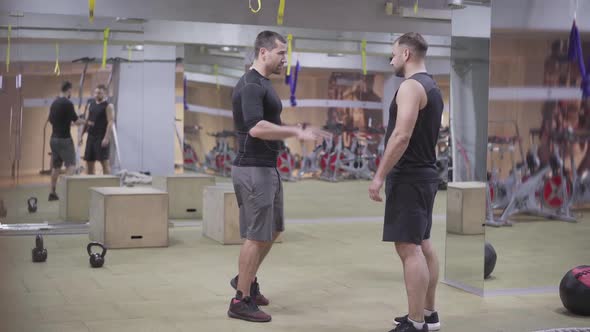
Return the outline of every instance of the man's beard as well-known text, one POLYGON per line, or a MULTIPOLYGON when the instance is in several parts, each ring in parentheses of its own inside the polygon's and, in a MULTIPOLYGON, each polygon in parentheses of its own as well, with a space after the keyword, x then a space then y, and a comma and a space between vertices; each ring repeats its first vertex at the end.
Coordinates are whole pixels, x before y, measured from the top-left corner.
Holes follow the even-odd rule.
POLYGON ((280 63, 275 69, 273 72, 273 74, 280 75, 282 72, 284 68, 284 65, 280 65, 280 63))

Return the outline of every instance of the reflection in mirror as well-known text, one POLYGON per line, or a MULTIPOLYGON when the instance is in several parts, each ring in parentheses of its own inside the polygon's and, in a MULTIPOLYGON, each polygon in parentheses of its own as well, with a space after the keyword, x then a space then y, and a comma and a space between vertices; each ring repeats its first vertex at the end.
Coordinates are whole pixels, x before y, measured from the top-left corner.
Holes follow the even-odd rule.
MULTIPOLYGON (((111 157, 118 155, 118 147, 114 134, 108 135, 106 130, 87 127, 80 121, 75 123, 73 116, 59 120, 59 116, 49 114, 51 108, 69 111, 81 119, 98 122, 93 115, 100 107, 96 95, 107 101, 104 105, 113 104, 112 114, 115 121, 123 112, 119 112, 122 63, 136 63, 139 68, 137 74, 143 73, 143 32, 140 22, 125 23, 114 18, 95 17, 94 24, 89 24, 87 16, 47 15, 27 13, 10 14, 1 13, 0 26, 11 25, 10 46, 7 38, 3 38, 0 47, 5 55, 10 47, 10 66, 2 67, 2 105, 11 106, 2 108, 2 126, 6 126, 7 140, 2 139, 2 152, 10 158, 2 158, 0 172, 0 196, 7 215, 2 224, 60 223, 67 222, 78 223, 87 221, 87 213, 80 216, 78 204, 68 204, 66 199, 58 199, 68 172, 79 174, 88 174, 90 170, 85 159, 89 145, 88 136, 104 131, 102 138, 109 137, 106 141, 97 142, 109 147, 109 153, 104 154, 105 164, 113 172, 120 168, 120 160, 111 157), (55 166, 61 166, 59 173, 51 171, 55 166), (14 88, 16 76, 21 86, 14 88), (54 186, 51 180, 61 176, 54 186)), ((140 98, 135 98, 133 109, 142 109, 143 91, 140 98)), ((103 174, 101 162, 95 162, 95 174, 103 174)), ((137 122, 142 118, 138 115, 133 122, 137 122)), ((119 180, 109 180, 118 185, 119 180)))
MULTIPOLYGON (((334 134, 333 139, 315 142, 302 142, 294 138, 285 139, 276 165, 285 183, 285 194, 298 199, 286 205, 286 216, 293 218, 332 217, 382 217, 383 207, 366 199, 366 183, 351 180, 370 180, 379 162, 384 146, 384 132, 390 103, 401 80, 393 76, 389 64, 392 42, 398 35, 379 33, 344 33, 349 41, 341 41, 340 34, 330 31, 303 29, 289 29, 292 34, 291 75, 273 75, 269 79, 283 103, 281 118, 284 124, 323 127, 334 134), (323 208, 318 210, 311 209, 305 200, 307 187, 300 185, 290 185, 306 180, 321 180, 304 182, 322 193, 315 202, 323 208), (368 41, 367 74, 363 74, 362 57, 359 51, 363 37, 368 41), (349 189, 334 193, 326 182, 341 182, 349 189), (342 160, 337 162, 338 155, 342 160)), ((260 31, 277 28, 222 24, 192 23, 202 31, 224 31, 224 39, 206 37, 207 44, 187 44, 184 48, 184 80, 186 100, 184 116, 184 140, 185 172, 198 172, 217 176, 217 181, 230 182, 231 164, 236 152, 236 140, 232 115, 232 92, 239 79, 249 70, 254 58, 254 40, 260 31)), ((431 45, 429 51, 428 68, 434 75, 444 93, 445 103, 448 106, 449 82, 448 63, 449 39, 436 36, 425 36, 431 45)), ((443 124, 448 127, 448 108, 443 117, 443 124)), ((442 141, 440 146, 442 155, 447 152, 442 141)))
MULTIPOLYGON (((562 278, 571 268, 588 263, 590 225, 587 212, 588 197, 588 184, 590 129, 588 119, 589 103, 581 97, 583 76, 577 61, 573 61, 568 52, 577 41, 569 38, 575 7, 568 1, 561 5, 551 1, 537 0, 529 1, 527 7, 519 7, 513 1, 495 0, 492 4, 492 20, 488 168, 491 205, 494 213, 486 231, 486 241, 493 244, 497 253, 497 265, 490 278, 485 281, 485 293, 555 292, 562 278), (541 273, 530 273, 540 265, 552 267, 541 273), (506 14, 513 18, 508 23, 506 14), (523 21, 516 17, 527 17, 523 21)), ((579 22, 582 55, 587 59, 590 52, 589 34, 590 28, 586 22, 579 22)), ((579 2, 578 13, 589 11, 588 2, 579 2)))
POLYGON ((451 60, 451 134, 453 182, 448 185, 447 200, 446 250, 445 255, 445 283, 482 296, 484 289, 484 227, 486 199, 485 167, 486 157, 485 153, 487 117, 489 64, 489 26, 484 23, 489 22, 490 8, 484 5, 479 6, 469 5, 462 9, 453 10, 453 22, 451 60), (471 29, 472 25, 465 22, 477 17, 477 29, 471 29))
MULTIPOLYGON (((21 60, 22 54, 22 48, 20 44, 22 17, 21 13, 0 13, 0 30, 2 37, 0 44, 3 57, 0 69, 0 102, 2 106, 0 110, 0 131, 2 135, 0 142, 0 152, 3 156, 0 160, 0 188, 5 188, 14 184, 19 179, 22 156, 21 149, 23 138, 23 113, 22 64, 21 60)), ((6 191, 0 189, 0 218, 4 219, 28 210, 26 195, 20 195, 20 211, 15 211, 11 208, 12 204, 6 191)))

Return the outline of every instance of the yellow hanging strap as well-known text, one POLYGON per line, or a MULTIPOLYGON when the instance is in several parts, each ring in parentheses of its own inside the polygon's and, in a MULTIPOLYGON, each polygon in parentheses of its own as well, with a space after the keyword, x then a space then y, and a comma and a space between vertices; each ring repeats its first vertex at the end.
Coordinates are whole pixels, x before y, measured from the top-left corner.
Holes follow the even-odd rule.
POLYGON ((292 34, 288 34, 287 38, 288 42, 288 50, 287 69, 287 75, 288 77, 291 73, 292 54, 292 44, 293 36, 292 34))
POLYGON ((94 18, 95 4, 95 0, 89 0, 88 4, 89 8, 89 21, 90 23, 94 23, 94 18))
POLYGON ((103 45, 102 64, 102 69, 105 69, 106 67, 107 54, 108 46, 108 40, 110 32, 110 28, 106 28, 103 33, 104 33, 103 40, 103 45))
POLYGON ((218 91, 220 88, 218 72, 218 66, 216 63, 213 67, 214 71, 214 73, 216 81, 216 87, 218 91))
POLYGON ((11 34, 12 28, 10 24, 8 27, 7 41, 6 58, 6 72, 9 72, 10 62, 11 44, 11 34))
POLYGON ((280 2, 278 10, 277 21, 277 25, 283 25, 284 16, 285 6, 285 0, 280 0, 280 2))
POLYGON ((257 0, 258 2, 258 9, 254 9, 252 5, 252 0, 249 0, 249 6, 250 10, 254 13, 258 13, 261 9, 261 0, 257 0))
POLYGON ((361 43, 361 49, 362 61, 362 65, 363 75, 366 75, 367 73, 367 65, 366 52, 367 42, 364 38, 361 43))
POLYGON ((59 45, 57 42, 55 45, 56 56, 56 60, 54 70, 54 74, 55 72, 56 76, 60 76, 61 72, 59 62, 59 45))
POLYGON ((418 12, 418 0, 416 0, 414 4, 414 9, 413 7, 414 11, 414 14, 417 14, 418 12))

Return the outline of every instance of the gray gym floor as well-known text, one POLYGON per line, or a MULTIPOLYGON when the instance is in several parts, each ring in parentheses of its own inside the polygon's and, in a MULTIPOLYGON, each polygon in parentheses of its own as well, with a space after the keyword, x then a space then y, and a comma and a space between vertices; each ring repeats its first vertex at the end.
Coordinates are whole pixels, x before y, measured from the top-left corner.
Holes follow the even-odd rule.
MULTIPOLYGON (((87 235, 56 235, 44 237, 49 256, 47 263, 33 264, 30 260, 33 236, 0 236, 0 331, 320 331, 389 331, 392 317, 406 312, 406 300, 401 265, 391 245, 380 241, 382 204, 369 202, 366 194, 368 182, 359 181, 334 184, 311 180, 285 184, 287 224, 284 242, 276 245, 259 273, 262 291, 272 301, 266 312, 273 314, 273 322, 265 324, 248 323, 227 318, 226 311, 233 292, 228 280, 236 274, 239 246, 223 246, 201 236, 201 226, 173 227, 170 231, 170 247, 164 248, 109 250, 103 269, 90 269, 86 252, 87 235)), ((499 256, 493 279, 485 282, 486 289, 542 287, 557 287, 562 276, 573 265, 587 263, 589 218, 585 216, 575 225, 558 222, 520 222, 511 228, 487 229, 486 237, 493 242, 499 256)), ((572 316, 565 312, 556 291, 531 295, 510 295, 481 298, 441 283, 439 287, 438 304, 444 331, 532 331, 559 327, 590 326, 590 319, 572 316)), ((446 192, 438 192, 432 236, 441 260, 441 275, 444 275, 445 225, 446 192)), ((48 190, 33 186, 10 191, 9 200, 17 192, 21 201, 35 190, 48 190)), ((47 202, 45 193, 37 192, 42 202, 47 202)))

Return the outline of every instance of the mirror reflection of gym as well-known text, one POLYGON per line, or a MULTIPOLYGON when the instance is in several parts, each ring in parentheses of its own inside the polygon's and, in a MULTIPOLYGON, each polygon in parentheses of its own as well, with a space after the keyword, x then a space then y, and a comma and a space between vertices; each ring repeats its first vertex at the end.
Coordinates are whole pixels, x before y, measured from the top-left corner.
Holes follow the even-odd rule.
MULTIPOLYGON (((141 93, 134 96, 134 108, 141 109, 143 104, 143 33, 140 22, 124 22, 116 18, 96 17, 92 26, 87 17, 62 15, 51 23, 43 23, 43 14, 21 13, 12 13, 1 16, 11 26, 10 52, 7 52, 8 38, 2 41, 3 54, 10 54, 10 67, 2 67, 3 85, 0 98, 11 98, 4 105, 10 105, 11 112, 2 112, 2 123, 7 125, 8 140, 3 142, 8 150, 3 161, 11 165, 3 165, 0 180, 3 205, 7 212, 3 224, 86 222, 61 211, 60 201, 47 201, 51 190, 50 180, 52 171, 50 140, 53 126, 47 122, 50 106, 60 93, 60 88, 66 80, 72 84, 70 99, 78 116, 88 120, 88 106, 94 98, 96 87, 103 84, 106 88, 106 99, 115 105, 115 119, 120 114, 119 105, 120 69, 126 64, 137 67, 138 89, 141 93), (14 90, 16 76, 20 78, 20 87, 14 90), (79 31, 80 27, 86 25, 90 27, 85 31, 79 31)), ((80 136, 83 126, 72 124, 70 129, 75 148, 76 159, 75 174, 88 174, 84 157, 87 135, 80 136)), ((109 144, 111 153, 107 161, 113 173, 121 169, 115 140, 112 135, 109 144)), ((66 174, 65 164, 61 166, 57 189, 66 174)), ((98 177, 102 172, 102 166, 98 162, 95 169, 98 177)), ((138 113, 132 121, 142 123, 142 114, 138 113)))
MULTIPOLYGON (((530 12, 530 26, 519 31, 509 31, 497 28, 502 22, 501 16, 515 5, 509 1, 493 1, 492 6, 492 28, 488 138, 489 209, 486 224, 486 241, 492 243, 497 253, 497 265, 490 278, 485 280, 485 289, 492 294, 508 290, 515 292, 554 292, 566 272, 587 262, 590 243, 587 238, 589 227, 587 208, 590 201, 588 170, 590 134, 588 126, 589 103, 582 97, 580 68, 578 62, 572 60, 571 48, 577 41, 570 34, 575 6, 563 6, 559 21, 535 12, 530 12), (552 266, 542 273, 529 273, 539 265, 552 266), (571 17, 564 23, 563 17, 571 17)), ((580 32, 581 50, 586 58, 590 51, 586 33, 580 32)), ((544 6, 546 2, 535 0, 533 6, 544 6)))
MULTIPOLYGON (((293 138, 285 140, 277 160, 277 168, 284 182, 286 197, 297 198, 286 205, 286 218, 341 217, 378 217, 382 215, 382 206, 366 199, 366 189, 361 184, 370 179, 379 164, 384 145, 384 134, 389 103, 400 80, 393 77, 389 63, 392 36, 378 33, 370 34, 349 33, 351 41, 338 41, 337 32, 307 29, 290 29, 285 35, 291 41, 290 74, 275 75, 270 78, 283 103, 282 119, 285 124, 321 127, 334 133, 333 139, 314 143, 302 143, 293 138), (304 187, 296 184, 317 179, 319 196, 316 202, 319 209, 313 209, 302 199, 305 195, 304 187), (363 35, 367 42, 367 72, 362 71, 361 51, 363 35), (334 192, 330 183, 337 183, 345 189, 334 192), (317 38, 326 39, 322 45, 318 44, 317 38), (343 204, 350 201, 352 196, 355 203, 343 204)), ((247 36, 254 36, 262 30, 270 27, 236 27, 225 24, 196 23, 205 31, 222 29, 238 45, 226 44, 221 40, 207 44, 184 44, 183 79, 185 101, 184 110, 184 172, 215 175, 218 182, 230 182, 231 162, 236 152, 232 115, 231 93, 238 80, 250 67, 254 58, 254 48, 247 36)), ((447 65, 448 48, 447 39, 428 35, 433 55, 429 60, 430 67, 441 87, 448 105, 449 83, 447 65)), ((450 154, 444 142, 448 131, 443 130, 440 151, 441 168, 447 169, 444 156, 450 154)), ((448 108, 444 114, 443 126, 448 127, 448 108)))
POLYGON ((467 6, 453 11, 453 25, 451 41, 451 115, 450 138, 453 182, 449 184, 447 189, 446 232, 444 271, 444 283, 480 296, 484 296, 484 268, 486 264, 484 255, 485 241, 485 230, 484 225, 486 196, 485 167, 486 159, 485 150, 488 115, 488 93, 490 33, 489 19, 490 15, 490 7, 488 3, 480 6, 467 6), (460 23, 477 17, 478 22, 477 29, 460 23))

